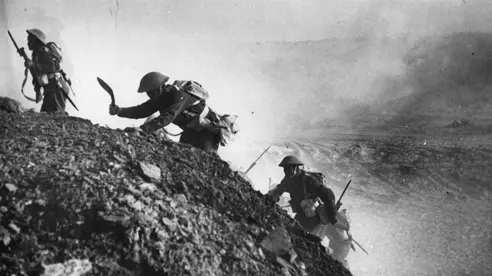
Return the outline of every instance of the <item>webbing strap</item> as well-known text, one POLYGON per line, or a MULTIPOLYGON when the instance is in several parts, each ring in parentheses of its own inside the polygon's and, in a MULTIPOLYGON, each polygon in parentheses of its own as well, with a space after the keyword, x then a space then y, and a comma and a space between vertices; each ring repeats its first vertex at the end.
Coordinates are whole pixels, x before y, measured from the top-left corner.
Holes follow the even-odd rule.
POLYGON ((26 95, 23 90, 25 86, 28 76, 28 71, 29 71, 27 67, 26 67, 24 71, 24 79, 22 83, 21 89, 21 93, 23 94, 25 98, 33 102, 36 102, 36 100, 26 95))

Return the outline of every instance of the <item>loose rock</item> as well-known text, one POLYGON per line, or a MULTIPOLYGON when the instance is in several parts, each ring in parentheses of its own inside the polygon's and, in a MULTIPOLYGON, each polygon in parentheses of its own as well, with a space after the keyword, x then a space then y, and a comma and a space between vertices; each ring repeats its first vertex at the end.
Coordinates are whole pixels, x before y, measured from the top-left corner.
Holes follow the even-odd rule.
POLYGON ((159 181, 161 178, 161 172, 160 168, 152 164, 147 163, 143 162, 139 162, 139 167, 141 170, 143 174, 143 175, 152 180, 154 180, 159 181))

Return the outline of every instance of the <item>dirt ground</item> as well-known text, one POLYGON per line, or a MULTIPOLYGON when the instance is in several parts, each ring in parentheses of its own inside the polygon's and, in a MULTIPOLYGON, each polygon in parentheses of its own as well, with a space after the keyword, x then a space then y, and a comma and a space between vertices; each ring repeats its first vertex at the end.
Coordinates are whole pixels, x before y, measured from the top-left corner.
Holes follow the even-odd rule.
POLYGON ((95 125, 86 120, 69 116, 44 114, 12 108, 0 110, 0 274, 5 275, 334 275, 352 275, 342 265, 328 256, 316 237, 308 234, 285 212, 267 200, 242 177, 216 155, 170 141, 162 141, 153 136, 146 137, 95 125), (292 246, 289 251, 270 252, 262 242, 270 232, 286 228, 292 246))

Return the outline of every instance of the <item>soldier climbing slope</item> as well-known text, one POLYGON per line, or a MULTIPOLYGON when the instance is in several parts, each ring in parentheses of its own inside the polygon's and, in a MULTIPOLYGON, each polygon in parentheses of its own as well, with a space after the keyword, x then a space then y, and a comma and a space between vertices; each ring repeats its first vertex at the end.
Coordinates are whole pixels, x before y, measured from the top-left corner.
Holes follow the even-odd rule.
MULTIPOLYGON (((295 219, 310 233, 317 236, 322 240, 326 235, 330 240, 330 247, 334 258, 340 261, 348 268, 345 258, 348 252, 345 252, 346 248, 343 237, 343 233, 348 233, 350 226, 345 217, 340 216, 338 210, 342 203, 336 204, 335 196, 332 190, 323 185, 322 174, 307 172, 301 169, 303 162, 294 156, 286 156, 278 166, 283 167, 285 176, 281 183, 268 192, 267 196, 278 202, 282 194, 286 192, 290 194, 291 199, 289 202, 295 219), (320 198, 323 204, 316 208, 316 199, 320 198)), ((348 244, 350 249, 350 240, 348 244)))
POLYGON ((198 83, 194 81, 175 81, 172 85, 167 84, 169 77, 157 72, 150 72, 142 77, 138 90, 139 94, 145 92, 149 98, 145 103, 132 107, 123 108, 111 103, 109 111, 110 115, 116 115, 120 117, 138 119, 148 117, 159 110, 160 116, 154 118, 140 126, 136 131, 147 133, 152 133, 172 123, 180 127, 183 131, 180 137, 180 142, 194 146, 208 152, 218 152, 219 145, 225 146, 237 132, 237 127, 235 120, 237 116, 231 115, 220 115, 210 109, 206 103, 208 96, 208 92, 198 83))
POLYGON ((336 206, 334 194, 332 190, 322 184, 318 178, 312 173, 307 172, 301 169, 302 163, 296 156, 286 156, 278 166, 283 167, 285 176, 281 183, 267 193, 275 202, 279 201, 279 197, 285 192, 289 193, 291 198, 290 205, 295 216, 294 218, 299 221, 302 226, 309 232, 315 231, 322 223, 316 212, 315 208, 316 198, 320 198, 323 203, 329 222, 336 227, 347 230, 349 226, 337 220, 337 212, 338 206, 336 206))

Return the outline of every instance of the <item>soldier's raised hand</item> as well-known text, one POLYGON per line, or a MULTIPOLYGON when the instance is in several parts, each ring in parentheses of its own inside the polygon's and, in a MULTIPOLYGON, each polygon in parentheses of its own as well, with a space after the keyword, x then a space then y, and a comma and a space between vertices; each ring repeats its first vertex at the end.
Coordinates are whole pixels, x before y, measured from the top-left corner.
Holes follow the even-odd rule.
POLYGON ((145 134, 145 132, 139 127, 127 127, 123 130, 128 133, 132 133, 137 134, 135 133, 141 134, 145 134))
POLYGON ((116 115, 120 112, 121 108, 119 106, 115 105, 110 105, 109 112, 110 115, 116 115))

